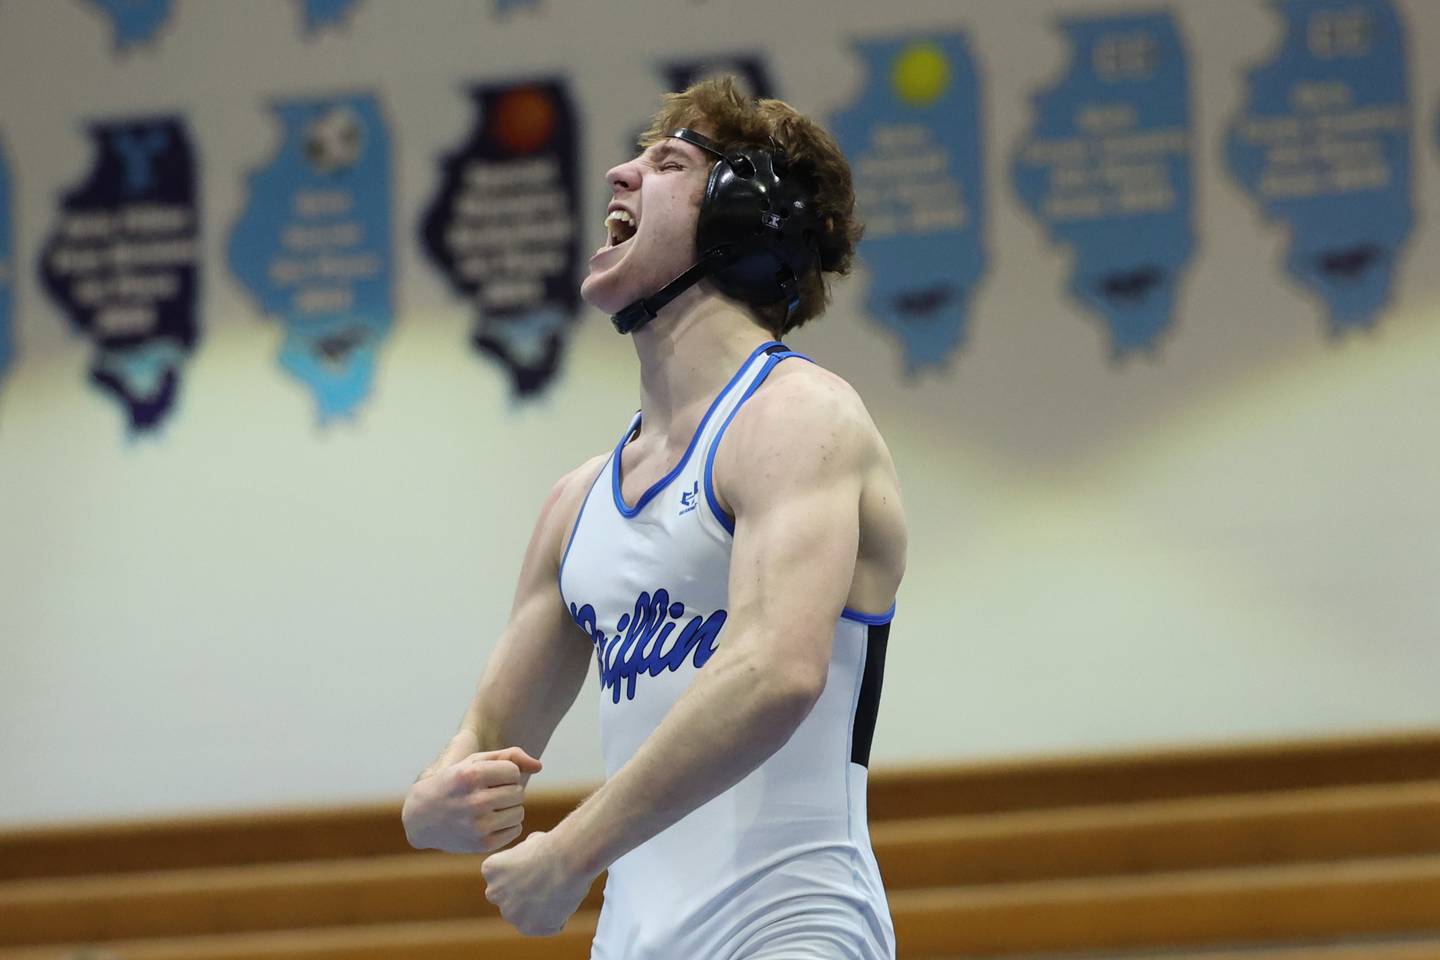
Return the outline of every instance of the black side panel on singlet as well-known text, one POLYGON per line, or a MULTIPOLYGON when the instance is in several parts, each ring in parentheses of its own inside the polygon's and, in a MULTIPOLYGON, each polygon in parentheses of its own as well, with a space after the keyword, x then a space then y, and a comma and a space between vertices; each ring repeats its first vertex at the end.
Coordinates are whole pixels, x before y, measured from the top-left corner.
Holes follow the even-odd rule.
POLYGON ((853 727, 851 762, 868 767, 880 699, 890 623, 869 625, 867 633, 867 651, 862 682, 857 704, 853 727))

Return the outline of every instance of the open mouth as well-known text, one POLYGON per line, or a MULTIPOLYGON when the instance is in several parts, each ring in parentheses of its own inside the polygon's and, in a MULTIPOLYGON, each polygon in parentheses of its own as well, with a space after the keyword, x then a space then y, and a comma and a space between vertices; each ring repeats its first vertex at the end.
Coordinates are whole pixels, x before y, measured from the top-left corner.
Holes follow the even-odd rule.
POLYGON ((607 247, 612 247, 620 245, 631 239, 635 234, 638 226, 636 220, 627 210, 615 210, 608 215, 605 221, 607 247))

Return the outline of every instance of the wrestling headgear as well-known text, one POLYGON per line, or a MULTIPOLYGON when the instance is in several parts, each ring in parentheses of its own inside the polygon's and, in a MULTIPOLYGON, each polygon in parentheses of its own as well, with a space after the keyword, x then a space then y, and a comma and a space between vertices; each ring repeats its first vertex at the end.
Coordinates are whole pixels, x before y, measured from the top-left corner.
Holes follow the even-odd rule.
POLYGON ((688 128, 679 128, 667 135, 691 144, 717 158, 710 172, 698 216, 696 243, 699 258, 694 265, 653 294, 629 305, 611 318, 618 332, 630 333, 654 319, 659 310, 697 282, 708 277, 719 292, 754 307, 784 302, 792 315, 800 303, 800 279, 819 269, 818 235, 819 227, 811 196, 791 170, 785 152, 779 148, 742 147, 728 153, 710 139, 688 128))

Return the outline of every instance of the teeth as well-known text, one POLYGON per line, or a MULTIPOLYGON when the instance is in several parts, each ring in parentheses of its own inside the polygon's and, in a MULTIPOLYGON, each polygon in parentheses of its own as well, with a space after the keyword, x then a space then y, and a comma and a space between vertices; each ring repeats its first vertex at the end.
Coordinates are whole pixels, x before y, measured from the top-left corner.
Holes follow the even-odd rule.
POLYGON ((605 224, 609 246, 614 246, 627 240, 634 235, 637 225, 635 218, 627 211, 618 208, 606 217, 605 224))

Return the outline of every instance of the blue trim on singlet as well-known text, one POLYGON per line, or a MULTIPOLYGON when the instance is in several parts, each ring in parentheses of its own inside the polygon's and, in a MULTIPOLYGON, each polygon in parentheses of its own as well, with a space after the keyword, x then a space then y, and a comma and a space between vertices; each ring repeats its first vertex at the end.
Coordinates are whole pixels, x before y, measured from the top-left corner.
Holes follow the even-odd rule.
POLYGON ((584 510, 600 478, 607 474, 603 465, 592 481, 591 485, 582 501, 568 539, 557 573, 557 588, 561 596, 562 602, 564 601, 563 580, 563 571, 570 552, 574 545, 575 537, 580 525, 584 510))
POLYGON ((743 405, 765 380, 776 365, 783 360, 793 356, 815 363, 812 358, 793 351, 787 351, 773 355, 747 389, 720 427, 707 452, 703 473, 703 484, 707 502, 715 519, 733 536, 734 532, 734 521, 721 507, 715 494, 713 480, 713 465, 720 441, 729 425, 743 405))
POLYGON ((896 609, 896 605, 893 601, 888 610, 880 614, 870 614, 854 610, 847 607, 842 611, 841 618, 858 622, 869 625, 882 625, 893 621, 896 609))
POLYGON ((624 503, 621 488, 621 462, 623 449, 640 424, 640 414, 638 413, 622 436, 614 451, 611 471, 613 500, 618 511, 627 518, 632 518, 639 514, 649 502, 680 474, 688 462, 696 444, 714 411, 735 385, 757 356, 780 343, 768 340, 753 351, 711 403, 695 431, 683 456, 672 470, 646 490, 633 508, 624 503))
MULTIPOLYGON (((703 480, 707 502, 715 519, 733 536, 735 531, 734 521, 721 507, 715 494, 713 480, 713 468, 715 456, 726 429, 744 404, 765 380, 778 363, 790 357, 797 357, 815 363, 809 356, 793 351, 779 352, 770 358, 719 428, 707 452, 703 480)), ((878 614, 870 614, 847 607, 842 610, 841 618, 869 625, 882 625, 893 621, 897 604, 893 602, 885 612, 878 614)))

